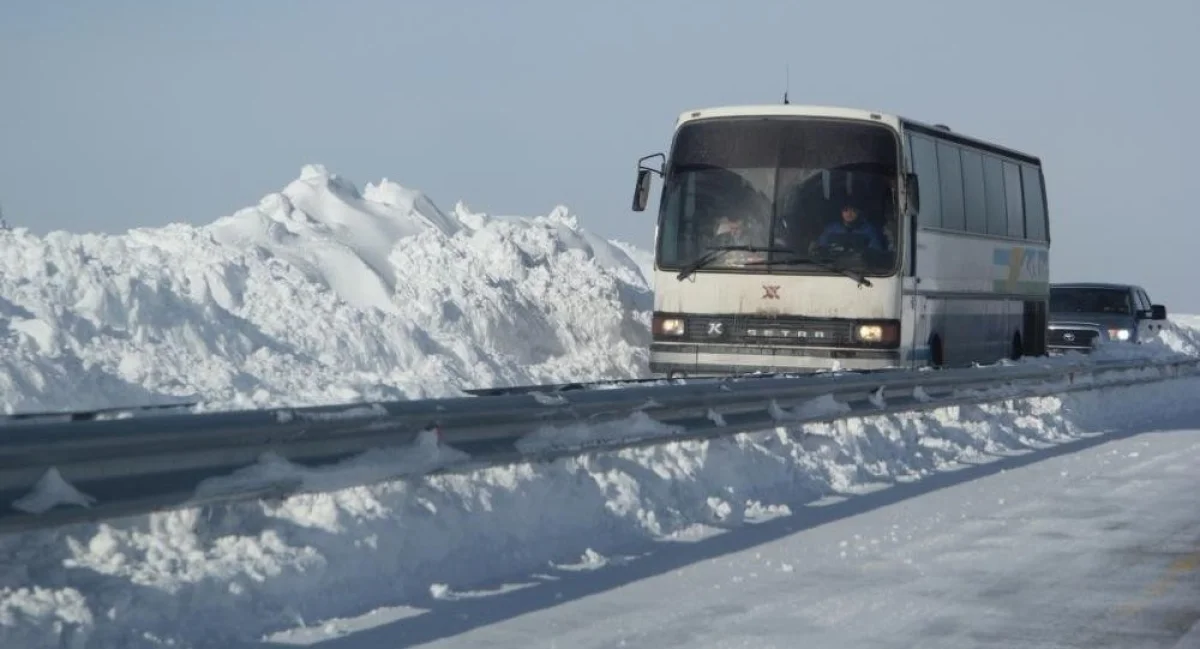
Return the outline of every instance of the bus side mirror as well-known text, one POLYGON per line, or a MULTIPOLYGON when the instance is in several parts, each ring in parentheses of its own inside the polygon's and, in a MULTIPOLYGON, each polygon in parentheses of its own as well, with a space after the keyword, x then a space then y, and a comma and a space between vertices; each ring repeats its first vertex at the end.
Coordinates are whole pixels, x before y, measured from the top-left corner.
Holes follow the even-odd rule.
POLYGON ((1152 305, 1151 312, 1151 319, 1154 320, 1159 321, 1167 319, 1167 314, 1165 306, 1161 305, 1152 305))
POLYGON ((910 213, 919 213, 920 209, 919 186, 918 176, 914 173, 907 173, 905 179, 905 191, 910 213))
POLYGON ((644 211, 648 202, 652 182, 651 173, 663 176, 663 171, 661 167, 658 169, 646 166, 645 162, 654 158, 660 158, 665 165, 665 155, 661 153, 651 154, 638 159, 638 171, 635 189, 632 204, 632 209, 639 212, 644 211))
POLYGON ((639 212, 644 211, 648 202, 652 179, 651 176, 651 170, 643 168, 638 170, 636 185, 632 205, 633 210, 639 212))

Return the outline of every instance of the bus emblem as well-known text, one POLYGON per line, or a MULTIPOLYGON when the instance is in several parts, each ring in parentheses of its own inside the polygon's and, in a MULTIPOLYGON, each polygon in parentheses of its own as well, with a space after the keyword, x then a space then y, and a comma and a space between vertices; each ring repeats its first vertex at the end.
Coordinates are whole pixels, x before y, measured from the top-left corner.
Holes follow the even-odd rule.
POLYGON ((708 334, 713 336, 717 336, 722 335, 723 331, 723 323, 718 321, 708 322, 708 334))
POLYGON ((779 294, 779 285, 763 285, 764 295, 763 293, 762 299, 780 299, 779 294))

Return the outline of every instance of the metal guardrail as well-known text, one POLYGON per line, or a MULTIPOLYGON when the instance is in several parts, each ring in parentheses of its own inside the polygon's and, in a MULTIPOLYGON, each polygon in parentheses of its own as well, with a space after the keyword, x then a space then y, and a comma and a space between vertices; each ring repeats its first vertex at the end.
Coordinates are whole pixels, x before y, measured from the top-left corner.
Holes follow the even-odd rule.
POLYGON ((201 404, 197 401, 182 401, 157 404, 130 406, 114 406, 87 410, 65 411, 34 411, 0 415, 0 431, 4 424, 34 420, 77 421, 100 419, 107 417, 118 417, 137 416, 141 414, 193 408, 201 404))
POLYGON ((553 384, 512 386, 462 390, 464 393, 475 396, 498 396, 514 394, 525 394, 534 392, 553 393, 580 390, 613 389, 630 387, 689 383, 740 380, 749 380, 765 378, 805 378, 816 375, 853 374, 859 375, 882 372, 887 370, 872 369, 859 370, 776 372, 750 372, 725 376, 720 379, 712 378, 673 379, 663 378, 616 379, 553 384))
MULTIPOLYGON (((1157 381, 1200 373, 1200 359, 1184 358, 1168 360, 1043 360, 986 368, 816 375, 630 386, 616 389, 516 393, 431 400, 196 414, 144 414, 126 419, 29 420, 0 425, 0 532, 12 532, 120 517, 185 506, 286 495, 308 489, 294 477, 230 482, 224 478, 253 465, 267 452, 302 466, 327 466, 374 449, 410 446, 434 433, 442 444, 460 452, 454 462, 433 468, 438 471, 454 471, 514 461, 537 460, 684 439, 707 438, 782 425, 933 408, 1009 398, 1157 381), (27 499, 38 483, 54 482, 58 476, 89 498, 89 506, 61 505, 42 511, 27 499), (607 424, 610 432, 596 437, 595 426, 607 424)), ((394 474, 372 473, 371 481, 403 477, 403 467, 394 474)))

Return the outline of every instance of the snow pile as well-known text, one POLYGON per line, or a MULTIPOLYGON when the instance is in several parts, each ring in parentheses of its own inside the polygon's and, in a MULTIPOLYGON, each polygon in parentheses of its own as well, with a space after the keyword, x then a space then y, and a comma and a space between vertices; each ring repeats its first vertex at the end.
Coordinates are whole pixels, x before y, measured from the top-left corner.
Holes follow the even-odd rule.
POLYGON ((1158 333, 1156 342, 1160 343, 1178 352, 1195 356, 1200 354, 1200 316, 1192 315, 1178 315, 1169 317, 1169 321, 1162 331, 1158 333))
POLYGON ((648 279, 652 278, 654 270, 654 252, 651 250, 646 250, 638 248, 632 244, 618 240, 614 240, 610 242, 619 248, 635 261, 643 276, 648 279))
POLYGON ((32 492, 12 503, 14 508, 21 511, 31 513, 43 513, 61 505, 76 505, 84 507, 89 507, 95 499, 80 492, 63 478, 57 468, 51 467, 35 485, 32 492))
MULTIPOLYGON (((682 442, 538 464, 523 464, 244 504, 194 509, 0 539, 0 646, 141 647, 217 647, 301 628, 319 636, 326 620, 357 616, 382 607, 402 607, 417 614, 459 594, 502 581, 534 589, 551 588, 561 563, 604 564, 604 557, 670 550, 660 544, 717 534, 730 527, 803 512, 805 507, 1019 452, 1048 447, 1111 430, 1149 430, 1192 406, 1198 380, 1183 381, 861 419, 744 434, 719 440, 682 442)), ((436 461, 438 452, 426 438, 413 461, 436 461)))
POLYGON ((646 371, 651 294, 638 252, 590 234, 561 206, 543 218, 499 219, 472 212, 461 204, 447 214, 422 195, 385 180, 362 190, 314 164, 281 191, 205 227, 174 225, 113 236, 54 233, 39 238, 22 229, 0 232, 0 404, 6 411, 92 407, 200 399, 217 408, 445 396, 461 388, 643 376, 646 371))

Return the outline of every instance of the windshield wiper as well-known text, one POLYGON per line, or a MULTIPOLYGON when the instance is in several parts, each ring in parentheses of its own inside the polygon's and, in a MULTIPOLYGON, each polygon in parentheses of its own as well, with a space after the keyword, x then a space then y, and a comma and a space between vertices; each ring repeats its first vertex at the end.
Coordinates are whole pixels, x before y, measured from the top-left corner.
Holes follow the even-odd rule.
POLYGON ((788 253, 792 251, 785 249, 761 246, 737 245, 727 245, 707 248, 706 252, 682 268, 677 275, 677 280, 681 281, 700 269, 710 264, 726 252, 748 252, 773 253, 788 253))
POLYGON ((872 282, 866 278, 863 274, 841 265, 831 262, 809 258, 796 257, 780 260, 770 260, 758 262, 749 262, 745 265, 782 266, 791 266, 809 264, 817 266, 843 275, 855 281, 860 286, 873 287, 872 282))

